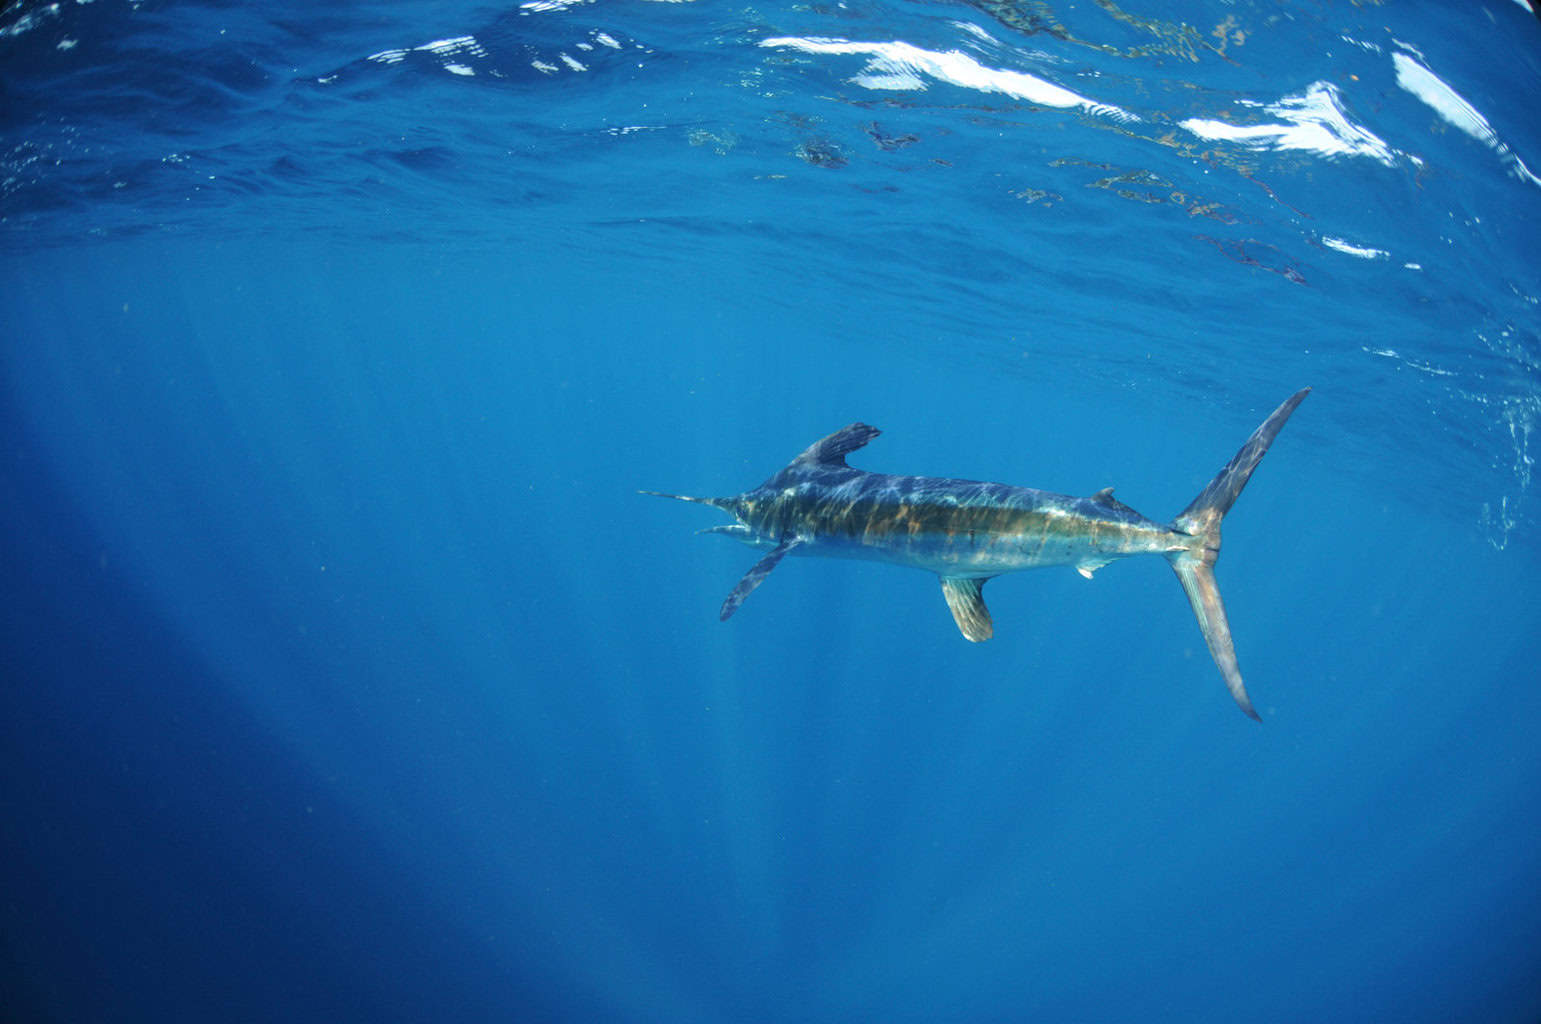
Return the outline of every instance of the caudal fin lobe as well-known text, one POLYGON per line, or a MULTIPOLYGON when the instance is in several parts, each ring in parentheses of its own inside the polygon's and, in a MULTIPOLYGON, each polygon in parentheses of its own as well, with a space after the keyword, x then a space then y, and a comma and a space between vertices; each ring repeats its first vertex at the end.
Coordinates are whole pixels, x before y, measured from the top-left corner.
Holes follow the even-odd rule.
POLYGON ((1286 421, 1311 390, 1306 387, 1290 397, 1265 420, 1224 468, 1173 522, 1173 528, 1194 538, 1190 546, 1167 556, 1188 598, 1210 652, 1239 708, 1254 720, 1261 720, 1247 695, 1240 672, 1226 615, 1213 570, 1221 545, 1220 525, 1286 421))

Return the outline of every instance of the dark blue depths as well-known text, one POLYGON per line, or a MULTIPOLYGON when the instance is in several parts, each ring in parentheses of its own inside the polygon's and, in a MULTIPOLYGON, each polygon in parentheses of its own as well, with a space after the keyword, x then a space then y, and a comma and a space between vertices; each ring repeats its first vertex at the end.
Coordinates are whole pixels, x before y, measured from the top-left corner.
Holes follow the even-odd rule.
POLYGON ((1541 776, 1535 452, 1540 409, 1538 19, 1512 0, 1481 6, 1224 3, 1170 6, 876 4, 768 12, 710 4, 392 4, 390 12, 99 2, 12 7, 0 20, 0 864, 0 1017, 19 1020, 1535 1020, 1541 1006, 1541 776), (1227 519, 1218 574, 1261 726, 1235 713, 1171 574, 1153 559, 1010 575, 991 584, 995 639, 961 641, 930 574, 876 564, 789 558, 728 624, 716 609, 757 553, 692 531, 720 521, 635 492, 727 493, 766 476, 813 439, 859 419, 885 434, 849 459, 862 470, 993 480, 1084 496, 1106 487, 1159 523, 1179 512, 1282 396, 1315 386, 1227 519))

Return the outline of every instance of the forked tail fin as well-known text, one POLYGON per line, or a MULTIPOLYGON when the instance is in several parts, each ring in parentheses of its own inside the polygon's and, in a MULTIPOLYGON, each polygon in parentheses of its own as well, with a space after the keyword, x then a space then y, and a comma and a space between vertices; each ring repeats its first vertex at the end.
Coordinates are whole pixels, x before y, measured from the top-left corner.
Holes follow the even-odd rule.
POLYGON ((1173 528, 1193 538, 1192 545, 1167 555, 1194 612, 1210 652, 1239 708, 1252 719, 1261 721, 1244 688, 1224 607, 1212 569, 1221 547, 1221 523, 1280 430, 1311 389, 1305 388, 1290 397, 1267 418, 1223 469, 1173 522, 1173 528))

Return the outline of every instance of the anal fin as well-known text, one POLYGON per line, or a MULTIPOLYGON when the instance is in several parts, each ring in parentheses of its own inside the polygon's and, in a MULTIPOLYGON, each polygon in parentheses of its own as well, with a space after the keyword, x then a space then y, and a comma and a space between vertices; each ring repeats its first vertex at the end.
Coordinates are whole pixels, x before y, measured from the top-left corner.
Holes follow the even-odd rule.
POLYGON ((742 578, 725 600, 720 611, 720 620, 725 621, 730 618, 747 597, 759 586, 780 561, 787 554, 803 542, 800 538, 793 537, 783 541, 750 569, 742 578))
POLYGON ((993 625, 991 617, 982 597, 982 588, 987 578, 941 577, 941 583, 944 596, 957 625, 964 637, 972 642, 981 642, 993 637, 993 625))

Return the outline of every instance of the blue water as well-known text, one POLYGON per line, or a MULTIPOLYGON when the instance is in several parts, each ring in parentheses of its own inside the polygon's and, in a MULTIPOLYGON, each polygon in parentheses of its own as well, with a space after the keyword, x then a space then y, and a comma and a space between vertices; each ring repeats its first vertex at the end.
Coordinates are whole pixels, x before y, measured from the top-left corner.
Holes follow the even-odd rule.
POLYGON ((1522 3, 1192 2, 515 3, 80 2, 8 4, 0 25, 0 1012, 5 1021, 1534 1021, 1541 1018, 1541 486, 1534 463, 1541 444, 1541 21, 1522 3), (758 553, 700 530, 723 519, 637 490, 724 495, 757 485, 814 440, 857 419, 885 430, 852 464, 878 471, 991 479, 1084 495, 1105 487, 1153 519, 1180 511, 1279 401, 1314 386, 1228 518, 1218 573, 1260 726, 1231 703, 1172 574, 1155 558, 1007 576, 989 585, 995 640, 963 642, 929 574, 875 564, 788 558, 726 625, 716 608, 758 553))

